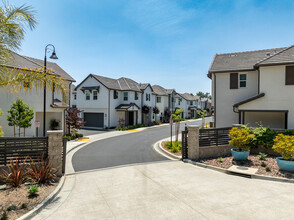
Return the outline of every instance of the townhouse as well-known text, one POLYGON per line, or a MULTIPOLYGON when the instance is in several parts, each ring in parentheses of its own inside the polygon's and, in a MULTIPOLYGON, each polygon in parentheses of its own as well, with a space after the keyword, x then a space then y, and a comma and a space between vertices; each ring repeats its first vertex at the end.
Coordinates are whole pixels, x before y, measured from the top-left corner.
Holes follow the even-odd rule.
MULTIPOLYGON (((59 122, 58 129, 65 131, 66 128, 65 123, 65 109, 70 106, 71 99, 69 98, 66 102, 62 98, 60 94, 47 88, 46 95, 46 126, 43 122, 44 90, 42 87, 37 90, 33 88, 25 92, 12 93, 11 94, 7 88, 4 87, 0 89, 0 107, 4 113, 0 118, 0 123, 6 136, 13 136, 14 134, 12 126, 8 126, 7 118, 8 114, 7 110, 9 110, 13 102, 15 102, 18 97, 25 103, 29 105, 34 111, 34 118, 32 122, 32 126, 26 129, 26 136, 43 136, 43 132, 44 125, 46 130, 50 130, 50 121, 54 119, 59 122), (35 125, 35 121, 39 121, 40 126, 38 129, 38 133, 35 125)), ((43 60, 38 59, 21 55, 15 52, 11 52, 11 58, 5 66, 7 67, 8 71, 13 70, 28 68, 33 70, 43 68, 43 60)), ((59 66, 55 63, 51 62, 47 62, 47 69, 51 70, 51 74, 55 74, 65 79, 69 87, 70 89, 72 84, 75 80, 66 72, 59 66)))
POLYGON ((247 124, 250 126, 257 126, 261 123, 263 126, 267 126, 273 128, 285 129, 289 128, 294 129, 294 108, 293 104, 294 99, 292 94, 294 90, 294 46, 289 47, 251 51, 220 54, 216 54, 213 60, 210 68, 208 72, 208 76, 212 81, 212 100, 215 112, 214 119, 216 127, 223 127, 230 126, 235 123, 247 124))

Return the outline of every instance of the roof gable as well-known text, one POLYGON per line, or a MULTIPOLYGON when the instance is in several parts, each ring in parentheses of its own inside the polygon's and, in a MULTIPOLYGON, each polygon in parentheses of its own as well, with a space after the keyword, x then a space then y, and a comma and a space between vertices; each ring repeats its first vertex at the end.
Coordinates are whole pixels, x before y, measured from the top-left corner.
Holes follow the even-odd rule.
MULTIPOLYGON (((13 68, 26 68, 24 67, 31 69, 39 69, 44 67, 44 61, 39 59, 34 58, 20 55, 21 54, 16 53, 11 51, 10 56, 11 54, 11 59, 9 59, 5 65, 5 66, 13 68)), ((52 71, 56 74, 69 81, 71 81, 75 82, 75 79, 74 79, 58 65, 55 63, 47 61, 47 69, 51 70, 52 71)))
POLYGON ((260 50, 241 52, 232 53, 216 54, 209 70, 209 73, 218 72, 242 71, 254 70, 254 68, 255 64, 286 49, 288 47, 282 47, 284 48, 279 48, 260 50))

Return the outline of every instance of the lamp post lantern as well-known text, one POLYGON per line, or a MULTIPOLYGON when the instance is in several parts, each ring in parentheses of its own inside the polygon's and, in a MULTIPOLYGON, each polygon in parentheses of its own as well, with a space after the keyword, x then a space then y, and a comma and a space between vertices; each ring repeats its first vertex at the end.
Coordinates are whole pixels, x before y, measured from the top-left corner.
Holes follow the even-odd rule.
MULTIPOLYGON (((44 72, 46 76, 47 60, 47 52, 51 52, 46 50, 49 48, 47 47, 51 47, 53 48, 52 53, 50 57, 50 59, 58 59, 58 57, 56 55, 55 49, 54 45, 50 44, 48 44, 45 48, 44 66, 44 72)), ((43 135, 45 138, 46 134, 46 81, 44 81, 44 102, 43 119, 43 135)), ((52 92, 54 92, 53 90, 52 92)))

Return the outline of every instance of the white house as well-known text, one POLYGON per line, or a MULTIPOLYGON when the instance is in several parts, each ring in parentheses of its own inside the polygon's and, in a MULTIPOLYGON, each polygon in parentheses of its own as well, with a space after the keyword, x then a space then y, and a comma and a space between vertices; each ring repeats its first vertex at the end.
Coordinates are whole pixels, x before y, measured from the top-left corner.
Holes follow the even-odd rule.
POLYGON ((166 118, 166 115, 168 109, 171 113, 175 112, 175 101, 176 91, 173 89, 166 89, 158 85, 154 85, 152 86, 156 99, 156 105, 158 108, 160 112, 159 114, 160 118, 166 118))
POLYGON ((272 128, 287 128, 294 129, 294 107, 293 103, 294 81, 294 46, 289 47, 252 51, 221 54, 216 54, 214 58, 208 73, 208 77, 212 79, 212 86, 213 104, 215 112, 214 119, 216 127, 223 127, 230 126, 235 123, 247 124, 251 126, 257 126, 257 122, 272 128))
MULTIPOLYGON (((44 125, 43 120, 44 92, 43 87, 37 90, 33 88, 25 92, 12 93, 5 87, 0 89, 0 107, 4 113, 0 118, 0 123, 6 136, 14 136, 13 127, 8 126, 7 116, 8 114, 7 110, 9 110, 13 102, 15 102, 18 97, 25 103, 29 105, 34 111, 34 118, 32 122, 32 126, 25 130, 26 136, 43 136, 43 129, 44 125), (35 125, 36 120, 40 121, 40 126, 38 130, 38 135, 35 125)), ((56 93, 49 89, 47 89, 46 94, 46 123, 45 127, 46 131, 50 129, 50 121, 53 119, 59 121, 59 129, 65 130, 65 110, 69 105, 71 100, 69 99, 67 103, 63 102, 61 95, 56 93)), ((16 54, 18 53, 11 52, 12 59, 5 65, 9 70, 25 68, 35 69, 39 69, 43 67, 43 60, 33 58, 16 54)), ((47 62, 47 68, 54 72, 53 73, 58 75, 64 78, 67 82, 70 88, 72 83, 76 81, 60 67, 55 63, 47 62)), ((21 129, 21 135, 23 135, 23 129, 21 129)))
POLYGON ((156 105, 156 96, 151 85, 149 83, 145 83, 143 84, 139 84, 140 88, 142 92, 142 96, 141 100, 142 100, 141 104, 142 114, 142 123, 148 125, 153 121, 158 120, 159 114, 155 115, 153 112, 153 110, 156 105), (145 113, 143 109, 147 107, 146 106, 149 108, 149 112, 147 114, 147 112, 145 113))
POLYGON ((182 97, 183 97, 185 104, 184 112, 185 111, 186 112, 185 116, 186 114, 185 118, 193 118, 197 116, 197 110, 199 110, 199 100, 200 100, 199 96, 193 96, 195 95, 188 93, 179 94, 181 93, 178 94, 182 97))
MULTIPOLYGON (((151 91, 148 86, 142 91, 139 83, 136 82, 128 78, 124 78, 114 79, 98 75, 90 74, 75 88, 76 92, 76 107, 83 111, 82 117, 86 123, 85 127, 102 128, 118 126, 120 118, 121 119, 125 120, 125 125, 133 125, 142 123, 142 114, 141 110, 142 100, 144 94, 151 98, 151 91)), ((153 102, 149 98, 145 103, 153 102)))

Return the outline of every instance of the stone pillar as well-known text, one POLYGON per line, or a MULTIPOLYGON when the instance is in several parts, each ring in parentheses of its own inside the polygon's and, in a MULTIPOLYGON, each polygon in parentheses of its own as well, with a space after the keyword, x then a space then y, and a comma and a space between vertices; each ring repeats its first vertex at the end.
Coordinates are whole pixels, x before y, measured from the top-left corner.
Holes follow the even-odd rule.
POLYGON ((189 159, 194 160, 199 160, 200 155, 199 146, 199 133, 200 125, 192 125, 188 126, 188 155, 189 159))
POLYGON ((48 137, 48 155, 51 162, 52 160, 53 166, 53 168, 55 168, 57 172, 56 173, 57 176, 62 176, 62 161, 63 143, 63 131, 61 130, 55 130, 53 131, 47 131, 48 137))

